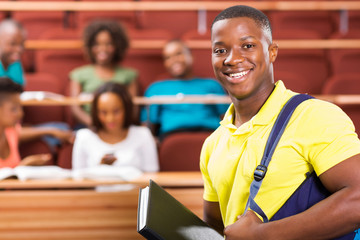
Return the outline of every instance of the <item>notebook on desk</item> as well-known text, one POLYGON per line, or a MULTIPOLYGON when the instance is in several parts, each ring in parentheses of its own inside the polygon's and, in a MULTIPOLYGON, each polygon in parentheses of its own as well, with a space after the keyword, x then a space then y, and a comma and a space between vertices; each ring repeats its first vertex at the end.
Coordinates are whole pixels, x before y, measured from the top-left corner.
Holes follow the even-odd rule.
POLYGON ((137 231, 147 239, 154 240, 223 240, 223 237, 177 200, 151 179, 149 186, 139 190, 138 220, 137 223, 137 231))

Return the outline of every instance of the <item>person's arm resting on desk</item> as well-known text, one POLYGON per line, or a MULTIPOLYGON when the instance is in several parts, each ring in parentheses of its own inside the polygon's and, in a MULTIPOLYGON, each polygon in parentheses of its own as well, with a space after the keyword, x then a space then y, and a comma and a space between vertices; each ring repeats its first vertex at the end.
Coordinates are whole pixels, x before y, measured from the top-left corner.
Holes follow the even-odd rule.
POLYGON ((64 142, 68 142, 72 143, 74 137, 72 131, 64 130, 59 129, 51 127, 22 127, 20 131, 20 137, 19 135, 20 142, 23 142, 32 140, 37 139, 43 136, 48 135, 55 137, 64 142))
POLYGON ((360 162, 360 155, 355 155, 331 168, 319 176, 324 185, 329 191, 334 193, 329 197, 315 205, 306 211, 296 215, 276 221, 270 222, 263 224, 254 212, 249 211, 244 215, 239 217, 238 221, 233 224, 226 227, 224 231, 227 240, 244 239, 248 240, 255 239, 279 240, 284 239, 331 239, 342 234, 344 234, 360 227, 360 176, 358 173, 360 162))

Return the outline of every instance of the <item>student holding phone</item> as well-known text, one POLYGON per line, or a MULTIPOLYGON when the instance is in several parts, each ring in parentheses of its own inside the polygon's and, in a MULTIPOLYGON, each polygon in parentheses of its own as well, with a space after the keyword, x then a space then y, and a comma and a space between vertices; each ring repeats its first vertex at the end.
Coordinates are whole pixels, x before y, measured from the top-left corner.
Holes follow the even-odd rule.
POLYGON ((76 135, 73 151, 72 166, 73 169, 89 168, 102 164, 111 165, 118 167, 125 166, 132 166, 144 172, 153 172, 159 170, 157 151, 155 141, 149 129, 143 126, 135 126, 133 123, 133 104, 130 95, 125 86, 109 81, 96 90, 92 104, 91 114, 93 125, 91 129, 80 129, 76 135))

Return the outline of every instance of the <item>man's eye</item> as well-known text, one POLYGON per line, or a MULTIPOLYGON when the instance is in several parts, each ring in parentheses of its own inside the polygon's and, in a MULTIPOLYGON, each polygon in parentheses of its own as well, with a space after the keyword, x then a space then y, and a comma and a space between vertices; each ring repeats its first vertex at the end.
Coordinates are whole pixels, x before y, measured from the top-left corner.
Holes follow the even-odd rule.
POLYGON ((252 48, 256 45, 252 44, 246 44, 242 47, 249 49, 250 48, 252 48))
POLYGON ((221 54, 226 53, 226 49, 216 49, 215 48, 214 53, 219 54, 221 54))

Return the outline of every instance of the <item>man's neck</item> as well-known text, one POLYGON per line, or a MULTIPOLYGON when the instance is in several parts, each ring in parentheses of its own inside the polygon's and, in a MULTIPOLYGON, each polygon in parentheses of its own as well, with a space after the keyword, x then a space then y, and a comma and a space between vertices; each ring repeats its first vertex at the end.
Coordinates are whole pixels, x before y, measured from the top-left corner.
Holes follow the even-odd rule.
POLYGON ((265 103, 273 91, 275 87, 275 86, 272 88, 264 89, 264 90, 260 92, 255 96, 242 99, 237 99, 234 97, 230 96, 231 99, 234 105, 235 113, 233 123, 236 127, 240 127, 243 124, 249 121, 259 112, 261 108, 265 103))

